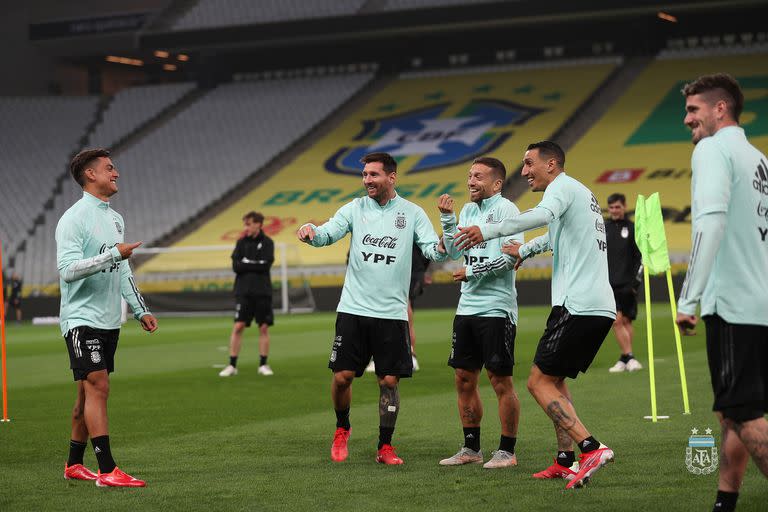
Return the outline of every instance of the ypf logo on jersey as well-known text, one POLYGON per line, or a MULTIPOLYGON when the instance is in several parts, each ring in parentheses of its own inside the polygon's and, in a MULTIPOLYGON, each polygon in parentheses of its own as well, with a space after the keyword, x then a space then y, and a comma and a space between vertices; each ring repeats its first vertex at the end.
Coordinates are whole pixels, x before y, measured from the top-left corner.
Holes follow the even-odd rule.
POLYGON ((401 113, 390 117, 362 120, 362 129, 351 141, 350 145, 340 148, 325 161, 325 170, 334 173, 360 175, 359 161, 366 154, 372 152, 386 152, 395 157, 421 157, 409 168, 410 173, 426 171, 470 161, 478 156, 491 152, 505 142, 511 136, 513 127, 522 125, 547 109, 526 106, 505 100, 484 98, 472 100, 463 106, 447 102, 401 113), (459 113, 450 115, 449 110, 459 113))
POLYGON ((688 471, 697 475, 705 475, 713 473, 718 468, 718 454, 711 428, 707 428, 704 435, 698 434, 699 430, 696 428, 692 428, 686 449, 686 456, 685 460, 688 471))

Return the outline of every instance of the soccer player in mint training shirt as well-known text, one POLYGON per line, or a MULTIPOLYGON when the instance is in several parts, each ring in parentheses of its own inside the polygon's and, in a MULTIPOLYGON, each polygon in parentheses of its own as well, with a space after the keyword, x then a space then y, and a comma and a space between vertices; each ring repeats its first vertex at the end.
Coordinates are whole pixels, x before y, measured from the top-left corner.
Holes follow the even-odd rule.
POLYGON ((61 330, 66 341, 71 367, 77 386, 77 396, 72 415, 72 428, 69 457, 63 475, 68 479, 95 480, 97 486, 143 487, 146 483, 119 470, 112 456, 108 432, 107 401, 109 390, 109 373, 113 371, 121 319, 121 296, 127 301, 145 331, 154 332, 157 328, 157 320, 149 311, 138 290, 127 260, 139 243, 124 243, 125 225, 122 216, 111 208, 108 199, 117 192, 118 172, 105 149, 84 150, 73 158, 69 168, 73 177, 83 189, 83 197, 63 214, 56 228, 57 264, 60 275, 61 302, 60 315, 61 330), (89 435, 99 466, 99 473, 95 474, 83 465, 83 457, 89 435))
POLYGON ((743 129, 738 124, 744 101, 740 86, 729 74, 705 75, 685 86, 682 91, 686 99, 686 114, 684 122, 692 131, 692 140, 695 146, 692 157, 692 251, 687 273, 678 304, 677 323, 686 335, 697 325, 696 306, 701 302, 701 315, 706 326, 706 344, 714 398, 714 408, 722 427, 718 492, 713 510, 720 512, 734 510, 750 455, 763 474, 768 477, 768 423, 764 417, 768 406, 768 158, 748 142, 743 129))
POLYGON ((464 249, 492 239, 546 226, 549 232, 522 245, 515 243, 504 246, 503 251, 521 260, 546 251, 553 252, 552 309, 544 333, 539 342, 528 382, 528 389, 554 423, 558 446, 558 454, 553 465, 533 476, 537 478, 564 478, 570 480, 565 488, 579 487, 601 467, 614 458, 613 451, 596 440, 577 417, 565 377, 576 378, 579 372, 586 372, 615 320, 616 312, 613 293, 609 283, 605 231, 601 209, 596 198, 584 185, 567 175, 564 170, 565 154, 555 142, 543 141, 529 145, 524 156, 522 172, 532 190, 545 192, 542 200, 536 207, 511 218, 461 229, 456 239, 457 246, 464 249), (577 471, 574 464, 573 442, 577 443, 582 452, 577 471))
POLYGON ((368 196, 355 199, 338 210, 332 218, 322 225, 305 224, 297 232, 298 239, 318 248, 335 243, 350 233, 352 237, 346 274, 340 301, 338 305, 334 340, 329 365, 334 374, 331 391, 337 418, 337 426, 331 451, 332 460, 338 462, 345 460, 348 454, 347 443, 350 433, 349 413, 353 378, 362 376, 372 355, 380 390, 379 414, 380 428, 377 462, 385 464, 402 464, 391 443, 400 404, 398 384, 401 377, 411 377, 413 368, 408 329, 407 305, 412 261, 412 247, 415 242, 427 259, 443 262, 447 256, 438 249, 439 240, 424 210, 398 195, 395 190, 397 163, 388 153, 370 153, 360 161, 365 165, 361 175, 368 196))
MULTIPOLYGON (((453 211, 453 199, 445 193, 439 200, 444 243, 449 257, 456 259, 463 257, 465 265, 454 273, 454 280, 461 281, 461 296, 453 323, 453 340, 448 364, 455 369, 455 384, 458 396, 458 407, 464 435, 464 446, 454 455, 440 461, 440 465, 459 465, 484 462, 480 446, 480 431, 483 409, 478 390, 478 381, 483 365, 498 399, 498 412, 501 425, 501 437, 498 449, 484 467, 490 469, 517 465, 515 450, 520 410, 520 403, 513 386, 514 345, 517 320, 517 299, 515 285, 514 258, 501 252, 502 244, 514 240, 523 242, 522 234, 510 239, 496 239, 464 251, 455 249, 454 237, 457 232, 456 218, 453 211)), ((501 190, 506 177, 506 169, 500 160, 489 157, 476 158, 470 168, 467 183, 471 202, 464 205, 459 216, 459 225, 468 225, 486 222, 497 222, 520 213, 515 204, 501 196, 501 190)))

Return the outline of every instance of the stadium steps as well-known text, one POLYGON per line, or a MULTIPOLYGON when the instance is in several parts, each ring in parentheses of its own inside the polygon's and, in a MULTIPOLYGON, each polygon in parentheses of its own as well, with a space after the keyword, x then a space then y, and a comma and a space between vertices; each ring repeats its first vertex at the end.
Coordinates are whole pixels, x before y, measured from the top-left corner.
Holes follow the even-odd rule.
POLYGON ((112 151, 113 157, 125 151, 146 137, 150 136, 158 128, 163 125, 197 101, 208 93, 212 89, 206 89, 194 88, 185 94, 175 102, 170 105, 161 111, 156 115, 120 139, 113 146, 112 151))
POLYGON ((64 181, 70 179, 68 164, 71 160, 87 142, 90 136, 103 119, 104 113, 108 108, 113 98, 112 96, 102 96, 97 103, 97 107, 91 120, 86 127, 78 142, 78 147, 71 152, 63 164, 63 171, 55 178, 52 189, 47 197, 43 202, 41 210, 33 218, 31 225, 25 229, 25 235, 13 249, 9 251, 10 256, 8 261, 10 266, 14 266, 17 255, 25 251, 27 244, 27 239, 34 236, 39 226, 45 223, 46 212, 52 210, 56 196, 61 194, 64 181))
MULTIPOLYGON (((596 124, 632 84, 645 68, 653 62, 653 57, 635 57, 627 59, 610 74, 603 82, 584 102, 549 138, 559 144, 566 153, 585 135, 592 126, 596 124)), ((513 201, 519 197, 528 190, 527 180, 520 175, 522 166, 518 166, 505 183, 503 195, 513 201)))
POLYGON ((366 0, 366 2, 362 5, 358 11, 358 14, 366 13, 379 12, 385 9, 387 4, 387 0, 366 0))
MULTIPOLYGON (((321 139, 334 130, 344 121, 397 79, 397 74, 387 75, 378 74, 357 92, 304 134, 260 168, 256 170, 217 200, 211 203, 196 215, 183 223, 167 235, 153 241, 147 246, 164 247, 173 245, 218 215, 265 182, 321 139)), ((137 255, 134 260, 135 269, 150 259, 153 255, 137 255)))

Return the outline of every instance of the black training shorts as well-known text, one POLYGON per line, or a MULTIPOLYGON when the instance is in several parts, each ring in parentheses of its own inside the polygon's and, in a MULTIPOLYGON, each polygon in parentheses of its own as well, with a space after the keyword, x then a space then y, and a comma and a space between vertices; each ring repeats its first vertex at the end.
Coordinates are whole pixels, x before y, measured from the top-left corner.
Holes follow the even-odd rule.
POLYGON ((274 318, 272 302, 272 295, 238 295, 236 298, 235 322, 244 322, 246 326, 251 326, 251 321, 255 319, 256 325, 261 325, 265 324, 271 327, 274 323, 274 318))
POLYGON ((339 312, 337 316, 334 341, 328 367, 335 372, 345 370, 354 371, 357 377, 361 377, 372 356, 374 361, 377 375, 392 375, 402 377, 411 377, 413 368, 408 325, 408 321, 368 317, 339 312))
POLYGON ((73 371, 74 381, 85 380, 90 372, 102 370, 106 370, 110 373, 114 371, 114 357, 116 352, 120 329, 107 330, 94 328, 86 326, 80 326, 69 330, 64 336, 70 359, 70 367, 73 371))
POLYGON ((733 324, 727 322, 717 315, 708 315, 703 317, 706 327, 706 340, 708 360, 714 397, 713 410, 722 413, 724 417, 739 422, 747 421, 762 417, 768 410, 768 327, 759 325, 733 324))
POLYGON ((635 320, 637 316, 637 306, 638 308, 637 295, 628 287, 623 288, 616 288, 613 290, 616 304, 617 311, 622 313, 623 315, 631 320, 635 320))
POLYGON ((563 306, 554 306, 548 318, 546 328, 539 342, 535 355, 534 362, 545 375, 576 378, 579 372, 586 372, 611 328, 614 320, 608 317, 589 315, 573 315, 563 306))
POLYGON ((456 315, 453 324, 453 332, 451 353, 448 362, 450 367, 471 370, 479 370, 484 366, 497 375, 512 376, 514 361, 514 343, 516 332, 516 327, 508 317, 487 317, 456 315))

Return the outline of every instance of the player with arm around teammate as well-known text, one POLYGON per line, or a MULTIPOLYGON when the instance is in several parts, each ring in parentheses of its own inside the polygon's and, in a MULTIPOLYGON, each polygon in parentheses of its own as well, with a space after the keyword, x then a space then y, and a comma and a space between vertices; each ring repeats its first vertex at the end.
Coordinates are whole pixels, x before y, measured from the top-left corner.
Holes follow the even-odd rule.
POLYGON ((554 464, 533 476, 537 478, 564 478, 568 480, 567 489, 581 486, 599 469, 614 458, 614 452, 594 438, 577 416, 565 378, 575 379, 580 372, 586 372, 615 320, 615 304, 609 283, 605 233, 601 209, 595 196, 583 184, 564 173, 565 154, 560 146, 548 140, 529 145, 524 156, 522 172, 532 190, 544 192, 543 200, 532 209, 498 223, 461 228, 456 240, 458 247, 465 249, 486 241, 540 227, 547 226, 549 232, 522 245, 515 243, 504 246, 503 251, 521 260, 546 251, 553 252, 552 309, 544 333, 539 342, 528 382, 528 389, 553 422, 557 438, 558 454, 554 464), (577 468, 573 448, 574 441, 582 451, 577 468))
MULTIPOLYGON (((520 403, 513 385, 514 345, 517 321, 517 305, 515 283, 514 258, 501 252, 502 244, 513 240, 524 242, 523 235, 492 240, 463 251, 457 249, 454 243, 457 227, 452 198, 445 193, 438 201, 446 251, 452 259, 464 258, 464 266, 454 274, 454 280, 461 282, 461 296, 453 323, 452 345, 448 365, 454 368, 459 413, 464 435, 464 446, 454 455, 440 461, 440 465, 459 465, 483 462, 480 440, 480 432, 483 408, 478 391, 479 376, 484 365, 498 401, 498 413, 501 424, 501 436, 498 449, 483 467, 491 469, 518 465, 515 450, 520 410, 520 403)), ((497 222, 520 213, 514 203, 502 197, 501 190, 506 177, 506 169, 500 160, 489 157, 482 157, 474 160, 469 172, 467 184, 471 201, 463 206, 459 216, 459 225, 467 225, 483 222, 497 222)))
POLYGON ((332 218, 322 225, 305 224, 297 232, 298 239, 315 247, 331 245, 351 233, 349 260, 337 313, 335 333, 329 365, 333 373, 331 393, 337 420, 337 426, 331 450, 332 461, 340 462, 348 457, 347 444, 351 429, 349 418, 353 378, 362 376, 372 355, 380 391, 379 411, 380 421, 377 462, 392 465, 402 464, 391 443, 400 404, 398 385, 400 378, 411 377, 413 369, 408 330, 407 306, 413 242, 417 244, 426 257, 434 261, 443 261, 447 256, 438 249, 439 240, 424 210, 398 195, 395 190, 397 163, 388 153, 372 153, 363 157, 363 184, 368 194, 341 207, 332 218))

